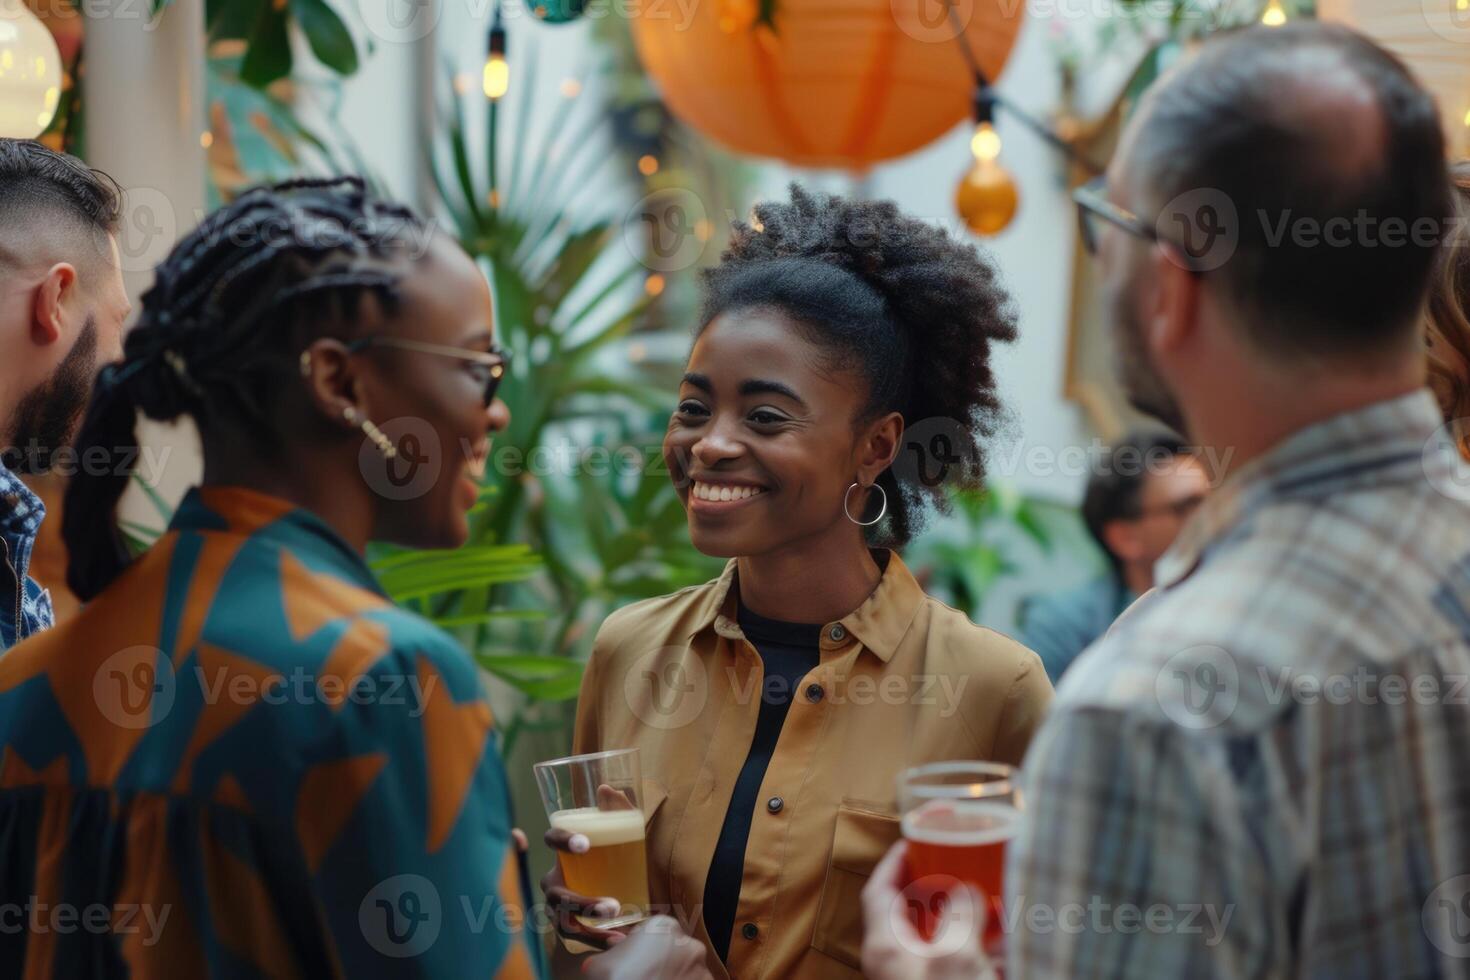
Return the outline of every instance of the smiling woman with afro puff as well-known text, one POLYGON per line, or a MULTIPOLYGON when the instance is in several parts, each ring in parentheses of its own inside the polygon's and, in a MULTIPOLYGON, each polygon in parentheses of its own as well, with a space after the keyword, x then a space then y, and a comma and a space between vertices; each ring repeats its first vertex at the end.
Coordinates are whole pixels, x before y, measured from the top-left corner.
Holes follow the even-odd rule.
MULTIPOLYGON (((574 740, 575 752, 639 748, 651 902, 670 909, 707 948, 706 963, 714 977, 858 978, 862 932, 859 893, 868 873, 898 836, 896 779, 906 767, 959 758, 1018 765, 1051 697, 1051 688, 1035 654, 926 595, 897 554, 953 484, 978 488, 983 480, 981 443, 1002 417, 990 364, 992 345, 1016 337, 1015 315, 988 259, 939 228, 901 214, 893 204, 821 196, 793 187, 790 202, 762 204, 752 225, 738 225, 720 264, 706 274, 704 308, 663 449, 698 549, 731 559, 720 579, 619 610, 601 628, 583 681, 574 740)), ((542 881, 552 907, 565 912, 591 903, 554 871, 542 881)), ((562 933, 598 946, 617 939, 561 915, 562 933)), ((552 830, 547 843, 563 851, 586 847, 584 836, 552 830)))

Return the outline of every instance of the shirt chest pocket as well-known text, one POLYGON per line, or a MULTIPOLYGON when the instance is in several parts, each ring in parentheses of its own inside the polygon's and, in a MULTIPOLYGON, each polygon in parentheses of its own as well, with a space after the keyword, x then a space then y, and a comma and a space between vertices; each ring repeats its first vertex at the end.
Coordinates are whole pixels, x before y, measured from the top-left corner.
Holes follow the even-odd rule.
POLYGON ((897 817, 843 803, 838 809, 829 864, 821 895, 812 943, 813 948, 855 969, 859 969, 863 926, 860 893, 874 867, 900 836, 900 825, 897 817))

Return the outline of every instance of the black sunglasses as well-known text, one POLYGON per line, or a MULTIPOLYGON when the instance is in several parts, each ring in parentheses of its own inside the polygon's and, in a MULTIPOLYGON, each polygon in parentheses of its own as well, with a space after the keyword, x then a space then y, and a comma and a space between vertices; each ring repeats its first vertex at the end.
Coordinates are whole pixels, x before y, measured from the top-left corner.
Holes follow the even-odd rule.
POLYGON ((488 408, 494 400, 499 387, 508 372, 511 355, 509 351, 495 344, 487 351, 476 351, 388 336, 370 336, 354 340, 344 345, 349 352, 359 352, 370 347, 384 347, 407 350, 454 358, 487 367, 489 375, 484 388, 484 405, 488 408))
POLYGON ((1206 266, 1204 260, 1208 258, 1208 247, 1201 254, 1160 235, 1156 227, 1132 212, 1106 199, 1105 177, 1098 177, 1076 188, 1072 195, 1077 208, 1079 227, 1082 243, 1090 255, 1097 256, 1102 232, 1097 223, 1099 220, 1107 222, 1140 239, 1169 247, 1172 259, 1196 276, 1215 266, 1206 266))

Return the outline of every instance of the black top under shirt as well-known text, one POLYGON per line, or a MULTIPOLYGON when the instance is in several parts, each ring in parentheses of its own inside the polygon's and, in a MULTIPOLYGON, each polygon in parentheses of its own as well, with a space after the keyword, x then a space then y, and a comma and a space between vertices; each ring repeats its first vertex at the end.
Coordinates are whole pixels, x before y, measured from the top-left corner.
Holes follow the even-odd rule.
POLYGON ((736 614, 739 625, 762 659, 764 677, 761 703, 751 748, 737 778, 725 819, 712 857, 703 898, 703 918, 712 943, 722 962, 726 960, 735 922, 746 847, 752 821, 759 803, 757 798, 794 694, 802 678, 819 663, 822 624, 795 624, 762 618, 741 606, 736 614))

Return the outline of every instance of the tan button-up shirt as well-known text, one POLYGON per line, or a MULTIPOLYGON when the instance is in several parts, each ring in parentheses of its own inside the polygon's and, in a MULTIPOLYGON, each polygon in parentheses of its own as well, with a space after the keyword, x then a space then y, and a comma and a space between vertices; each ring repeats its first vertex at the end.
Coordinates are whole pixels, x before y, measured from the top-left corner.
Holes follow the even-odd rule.
MULTIPOLYGON (((799 682, 763 782, 750 829, 735 925, 726 965, 711 950, 708 965, 718 978, 837 978, 858 976, 862 929, 859 892, 875 864, 899 835, 895 777, 908 766, 939 760, 980 759, 1019 763, 1053 693, 1037 655, 926 595, 897 555, 892 555, 878 587, 856 611, 823 627, 819 663, 799 682)), ((671 912, 708 945, 701 909, 709 867, 735 784, 754 737, 763 683, 762 660, 736 623, 736 563, 732 560, 718 580, 624 608, 608 618, 597 637, 581 690, 574 741, 576 753, 627 747, 640 748, 648 833, 651 901, 671 912)))

